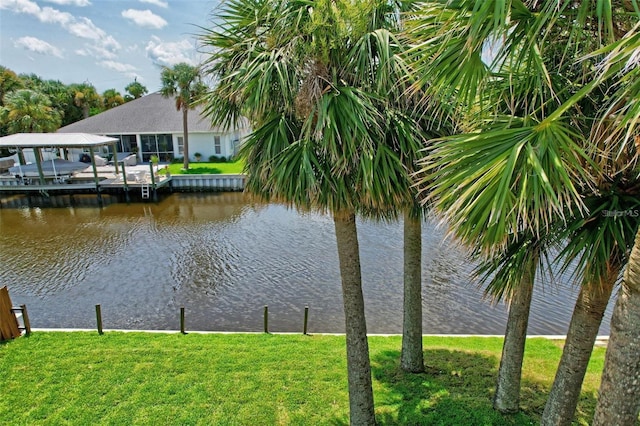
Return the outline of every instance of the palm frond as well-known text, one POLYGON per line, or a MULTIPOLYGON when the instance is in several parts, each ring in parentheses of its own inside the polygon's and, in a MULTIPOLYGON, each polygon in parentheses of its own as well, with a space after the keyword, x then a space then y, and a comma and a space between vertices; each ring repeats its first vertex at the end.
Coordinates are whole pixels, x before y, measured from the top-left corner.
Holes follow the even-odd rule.
POLYGON ((424 178, 434 182, 428 197, 447 218, 463 241, 490 249, 507 243, 507 236, 529 228, 538 236, 546 232, 557 216, 563 217, 565 205, 581 208, 582 204, 580 195, 575 186, 577 180, 588 181, 581 171, 581 162, 589 160, 575 141, 581 140, 582 136, 559 121, 542 127, 533 121, 504 117, 490 123, 480 132, 450 136, 435 141, 426 160, 422 161, 424 178))

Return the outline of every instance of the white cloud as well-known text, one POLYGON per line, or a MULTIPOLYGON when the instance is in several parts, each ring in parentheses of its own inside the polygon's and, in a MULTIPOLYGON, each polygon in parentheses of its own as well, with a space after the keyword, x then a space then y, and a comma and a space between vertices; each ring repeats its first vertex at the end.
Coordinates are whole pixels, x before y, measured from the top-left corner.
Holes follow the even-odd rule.
POLYGON ((118 56, 114 52, 109 49, 99 45, 91 44, 86 43, 84 47, 75 51, 75 53, 81 56, 91 56, 101 60, 108 59, 114 59, 118 56))
POLYGON ((73 15, 67 12, 62 12, 56 9, 49 7, 43 7, 35 16, 42 22, 59 24, 64 28, 71 23, 73 23, 76 19, 73 15))
POLYGON ((140 0, 140 2, 145 3, 156 5, 156 6, 164 8, 168 8, 168 4, 166 1, 158 0, 140 0))
POLYGON ((167 25, 167 21, 161 17, 155 14, 149 10, 143 10, 127 9, 122 12, 123 17, 131 20, 137 25, 144 27, 155 29, 160 29, 167 25))
POLYGON ((153 36, 151 42, 150 40, 145 49, 148 57, 155 63, 161 65, 172 66, 181 62, 185 62, 195 66, 196 62, 193 58, 196 52, 194 45, 186 39, 178 42, 163 42, 160 38, 153 36))
POLYGON ((90 1, 88 0, 43 0, 50 3, 54 3, 60 5, 70 5, 74 6, 83 7, 91 5, 90 1))
POLYGON ((106 68, 120 73, 132 79, 135 78, 139 78, 136 67, 132 65, 114 61, 102 61, 97 63, 106 68))
MULTIPOLYGON (((91 20, 85 17, 76 17, 72 14, 49 7, 40 8, 37 3, 30 0, 0 0, 0 9, 7 9, 13 12, 28 14, 33 16, 43 23, 57 24, 74 36, 92 41, 94 45, 82 50, 85 54, 91 54, 101 59, 114 56, 114 51, 121 48, 120 44, 103 30, 95 25, 91 20)), ((60 4, 75 4, 79 5, 85 2, 89 4, 88 0, 54 0, 60 4)))
POLYGON ((104 67, 115 71, 124 73, 129 72, 131 72, 137 70, 135 66, 114 61, 104 61, 100 62, 100 65, 104 66, 104 67))
POLYGON ((36 14, 40 11, 40 7, 35 3, 29 0, 0 0, 0 9, 6 9, 11 10, 17 13, 36 14))
POLYGON ((34 37, 26 36, 18 39, 13 43, 17 47, 21 47, 27 50, 44 55, 54 56, 59 58, 63 57, 61 50, 45 41, 34 37))

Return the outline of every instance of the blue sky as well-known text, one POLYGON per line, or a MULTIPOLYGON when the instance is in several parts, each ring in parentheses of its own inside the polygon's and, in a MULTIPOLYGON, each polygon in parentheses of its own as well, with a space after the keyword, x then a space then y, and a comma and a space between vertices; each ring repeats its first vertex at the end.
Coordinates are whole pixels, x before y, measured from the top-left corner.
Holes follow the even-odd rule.
POLYGON ((179 62, 198 63, 203 57, 198 51, 196 34, 201 31, 198 26, 211 27, 213 13, 220 0, 0 0, 0 64, 18 73, 34 73, 45 79, 59 80, 66 84, 90 81, 101 94, 107 89, 114 88, 124 94, 124 87, 136 78, 152 92, 160 89, 160 65, 170 66, 179 62))

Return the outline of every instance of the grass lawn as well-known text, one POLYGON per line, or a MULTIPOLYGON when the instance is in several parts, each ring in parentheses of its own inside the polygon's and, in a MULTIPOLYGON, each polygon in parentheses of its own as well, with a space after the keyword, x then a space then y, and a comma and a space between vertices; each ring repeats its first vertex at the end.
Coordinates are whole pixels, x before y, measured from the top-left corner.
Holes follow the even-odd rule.
MULTIPOLYGON (((107 332, 103 336, 88 332, 38 332, 0 345, 0 424, 71 424, 156 425, 160 424, 241 425, 348 425, 348 404, 344 336, 155 334, 107 332)), ((502 415, 492 411, 491 400, 501 348, 501 338, 425 338, 425 361, 428 373, 416 375, 406 374, 399 369, 401 337, 370 337, 370 344, 376 413, 379 423, 385 425, 521 425, 538 424, 561 351, 560 343, 538 338, 528 340, 520 414, 502 415)), ((605 350, 597 348, 589 368, 579 408, 578 424, 589 424, 595 405, 595 398, 605 350)))
POLYGON ((183 170, 183 163, 169 164, 169 170, 171 174, 239 174, 243 172, 245 161, 241 159, 233 162, 218 163, 204 162, 190 162, 188 171, 183 170))

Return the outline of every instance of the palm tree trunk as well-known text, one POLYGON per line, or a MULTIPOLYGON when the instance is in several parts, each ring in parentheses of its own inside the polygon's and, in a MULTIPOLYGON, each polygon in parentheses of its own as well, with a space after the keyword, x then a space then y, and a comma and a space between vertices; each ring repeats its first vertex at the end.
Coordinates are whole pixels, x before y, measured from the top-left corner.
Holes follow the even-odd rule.
POLYGON ((421 264, 422 250, 421 219, 412 214, 410 208, 404 211, 404 291, 403 314, 403 329, 401 363, 401 368, 405 371, 413 373, 419 373, 424 371, 422 332, 422 287, 421 264))
POLYGON ((353 211, 334 213, 334 220, 341 276, 346 329, 346 340, 350 417, 350 425, 375 425, 375 420, 371 373, 363 297, 361 282, 361 272, 358 241, 355 215, 353 211))
POLYGON ((529 266, 523 273, 520 283, 514 290, 509 305, 509 311, 501 359, 498 374, 498 381, 493 403, 494 409, 504 413, 516 413, 519 409, 520 383, 526 340, 526 336, 537 261, 537 253, 532 255, 529 266))
POLYGON ((188 171, 189 165, 189 156, 188 133, 188 107, 184 106, 182 107, 183 117, 183 152, 184 156, 183 161, 183 168, 188 171))
POLYGON ((611 329, 596 409, 593 421, 593 426, 616 425, 637 425, 640 408, 640 256, 640 230, 636 235, 635 244, 631 252, 625 273, 623 283, 619 291, 611 322, 611 329))
POLYGON ((583 286, 580 292, 574 309, 562 355, 541 421, 541 425, 571 425, 579 398, 583 381, 600 325, 618 275, 618 271, 615 267, 602 285, 583 286))

